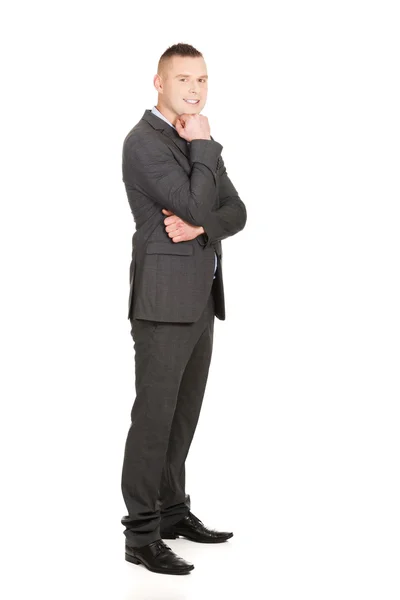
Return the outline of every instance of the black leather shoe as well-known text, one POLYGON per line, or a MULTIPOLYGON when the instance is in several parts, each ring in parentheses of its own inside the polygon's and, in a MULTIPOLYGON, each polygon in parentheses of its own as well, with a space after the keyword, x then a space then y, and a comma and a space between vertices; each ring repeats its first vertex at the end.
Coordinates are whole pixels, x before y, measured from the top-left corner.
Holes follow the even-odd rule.
POLYGON ((194 514, 189 511, 188 515, 172 526, 165 529, 161 529, 161 537, 164 539, 174 539, 180 536, 186 537, 188 540, 204 543, 219 543, 225 541, 233 536, 233 532, 220 532, 206 528, 202 522, 194 514))
POLYGON ((149 570, 157 573, 174 574, 186 574, 195 568, 193 564, 187 562, 172 551, 170 547, 165 544, 161 538, 147 545, 139 547, 132 547, 127 544, 125 546, 125 559, 129 562, 136 564, 143 564, 149 570))

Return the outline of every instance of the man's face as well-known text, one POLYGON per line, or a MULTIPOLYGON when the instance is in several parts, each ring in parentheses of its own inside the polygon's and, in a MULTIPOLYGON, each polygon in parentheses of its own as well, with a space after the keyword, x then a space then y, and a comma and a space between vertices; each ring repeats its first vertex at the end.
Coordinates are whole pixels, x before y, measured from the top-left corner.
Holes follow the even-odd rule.
POLYGON ((206 103, 208 87, 206 66, 203 57, 182 57, 174 56, 170 60, 167 66, 167 71, 164 76, 159 81, 160 85, 159 92, 159 102, 169 113, 171 117, 176 117, 184 113, 193 114, 200 113, 206 103), (197 99, 198 103, 190 103, 186 101, 192 99, 197 99))

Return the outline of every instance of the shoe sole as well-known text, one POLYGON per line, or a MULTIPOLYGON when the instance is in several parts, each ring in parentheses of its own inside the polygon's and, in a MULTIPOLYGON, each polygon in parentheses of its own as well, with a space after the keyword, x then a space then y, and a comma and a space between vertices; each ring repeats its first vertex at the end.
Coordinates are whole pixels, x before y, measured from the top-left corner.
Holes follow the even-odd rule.
POLYGON ((142 564, 145 567, 150 571, 157 573, 166 574, 183 575, 187 574, 194 569, 194 565, 180 571, 171 569, 159 569, 151 567, 147 565, 139 559, 130 555, 125 552, 125 560, 131 563, 138 565, 142 564))
POLYGON ((221 543, 226 541, 232 537, 233 537, 233 534, 227 537, 219 539, 213 538, 200 540, 193 537, 191 537, 185 534, 161 534, 161 539, 178 539, 176 538, 183 537, 188 539, 188 540, 200 543, 221 543))

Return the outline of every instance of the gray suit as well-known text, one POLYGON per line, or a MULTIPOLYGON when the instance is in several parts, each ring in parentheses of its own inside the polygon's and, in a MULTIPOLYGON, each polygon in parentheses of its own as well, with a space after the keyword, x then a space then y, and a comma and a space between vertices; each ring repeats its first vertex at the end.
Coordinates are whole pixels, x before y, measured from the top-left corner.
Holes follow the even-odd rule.
POLYGON ((122 492, 129 514, 121 519, 127 541, 132 546, 143 546, 159 538, 164 529, 179 521, 190 509, 190 496, 185 493, 185 462, 198 420, 206 385, 213 346, 214 315, 225 320, 221 241, 244 228, 247 216, 245 207, 227 174, 221 154, 222 146, 214 140, 193 139, 190 145, 169 125, 149 110, 145 110, 143 117, 126 136, 123 146, 123 179, 136 226, 132 242, 132 258, 130 268, 129 318, 135 351, 135 376, 136 396, 131 413, 131 422, 126 441, 122 474, 122 492), (163 208, 167 209, 191 224, 204 227, 205 233, 191 241, 172 242, 165 230, 163 208), (214 280, 215 252, 217 256, 217 272, 214 280))
POLYGON ((214 295, 216 306, 216 317, 225 320, 225 308, 222 269, 222 254, 221 241, 244 228, 246 221, 246 209, 228 175, 221 155, 222 145, 214 140, 192 140, 189 148, 186 141, 170 126, 147 109, 142 118, 126 136, 123 147, 123 178, 130 206, 136 225, 132 241, 132 258, 130 268, 130 286, 128 310, 128 319, 132 312, 133 318, 173 322, 193 322, 197 320, 205 306, 213 283, 214 261, 214 249, 218 258, 214 295), (189 223, 204 227, 207 237, 200 235, 195 240, 173 243, 166 232, 162 208, 166 208, 189 223))

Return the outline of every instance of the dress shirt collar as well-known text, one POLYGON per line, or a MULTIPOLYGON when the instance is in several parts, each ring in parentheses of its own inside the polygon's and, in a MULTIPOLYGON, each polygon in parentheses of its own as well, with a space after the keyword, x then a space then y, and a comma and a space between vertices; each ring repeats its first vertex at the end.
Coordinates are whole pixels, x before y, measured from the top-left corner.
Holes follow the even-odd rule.
POLYGON ((152 111, 153 115, 154 114, 165 121, 167 123, 176 130, 176 127, 169 122, 166 118, 156 107, 157 106, 153 106, 152 111))

